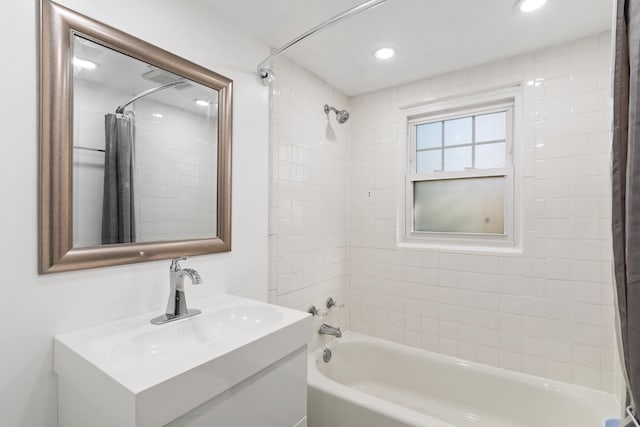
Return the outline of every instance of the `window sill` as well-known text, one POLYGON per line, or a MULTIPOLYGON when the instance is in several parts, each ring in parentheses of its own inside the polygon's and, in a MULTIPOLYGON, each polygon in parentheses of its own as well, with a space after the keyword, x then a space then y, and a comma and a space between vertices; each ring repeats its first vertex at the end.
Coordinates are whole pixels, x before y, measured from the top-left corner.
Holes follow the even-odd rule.
POLYGON ((463 243, 449 242, 435 242, 399 240, 397 243, 397 248, 410 249, 439 250, 450 252, 463 252, 467 253, 471 252, 502 254, 523 254, 523 249, 519 246, 504 246, 481 244, 476 245, 468 242, 463 243))

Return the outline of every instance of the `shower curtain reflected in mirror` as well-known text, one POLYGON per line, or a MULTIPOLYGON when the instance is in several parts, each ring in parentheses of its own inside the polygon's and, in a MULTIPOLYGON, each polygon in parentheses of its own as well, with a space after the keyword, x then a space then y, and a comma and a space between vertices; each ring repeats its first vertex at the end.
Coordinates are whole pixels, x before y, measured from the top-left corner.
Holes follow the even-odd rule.
POLYGON ((128 243, 135 242, 134 193, 133 181, 134 177, 134 128, 132 112, 123 114, 106 114, 105 119, 105 155, 104 188, 102 218, 102 244, 128 243))

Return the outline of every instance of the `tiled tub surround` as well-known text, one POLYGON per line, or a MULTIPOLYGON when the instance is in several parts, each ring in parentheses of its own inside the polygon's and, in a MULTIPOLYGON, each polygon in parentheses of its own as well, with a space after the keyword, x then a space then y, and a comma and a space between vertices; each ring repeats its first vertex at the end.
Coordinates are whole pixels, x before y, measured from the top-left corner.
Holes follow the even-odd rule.
POLYGON ((603 33, 551 48, 407 84, 350 99, 349 202, 349 299, 350 328, 357 332, 470 360, 608 391, 614 389, 614 312, 611 281, 608 185, 610 62, 610 33, 603 33), (398 146, 398 108, 416 102, 471 93, 519 82, 523 84, 523 127, 519 144, 521 152, 521 182, 522 254, 399 248, 396 241, 398 146))
MULTIPOLYGON (((349 122, 338 125, 332 112, 328 118, 322 110, 325 103, 340 109, 347 107, 347 98, 303 68, 286 59, 278 59, 274 69, 278 76, 271 88, 270 151, 270 219, 269 223, 270 261, 269 302, 306 311, 311 304, 326 312, 325 301, 329 296, 341 303, 345 302, 347 277, 347 218, 349 122)), ((324 318, 316 317, 315 331, 323 321, 346 329, 348 307, 331 309, 324 318)), ((310 348, 315 348, 329 338, 314 333, 310 348)))
POLYGON ((217 199, 217 118, 211 118, 204 114, 198 114, 148 100, 140 100, 135 108, 136 118, 136 155, 140 159, 137 166, 136 177, 141 182, 136 201, 141 205, 138 209, 139 231, 141 241, 173 240, 199 238, 216 235, 217 199))

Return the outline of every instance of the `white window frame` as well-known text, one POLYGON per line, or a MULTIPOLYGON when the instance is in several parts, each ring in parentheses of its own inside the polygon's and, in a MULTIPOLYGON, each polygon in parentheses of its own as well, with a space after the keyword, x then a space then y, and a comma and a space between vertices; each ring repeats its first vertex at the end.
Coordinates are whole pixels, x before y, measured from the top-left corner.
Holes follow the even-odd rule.
POLYGON ((473 250, 497 252, 521 252, 520 168, 522 153, 522 144, 519 136, 522 129, 522 89, 519 84, 500 88, 490 91, 429 101, 400 108, 399 117, 400 164, 398 182, 398 211, 397 238, 399 246, 436 248, 458 250, 473 250), (504 234, 459 233, 455 232, 424 232, 414 231, 413 199, 415 182, 424 181, 466 178, 499 177, 505 176, 504 211, 504 234), (505 164, 504 168, 488 169, 470 169, 462 171, 440 171, 425 173, 416 173, 416 125, 453 119, 488 114, 499 111, 507 111, 505 142, 505 164))

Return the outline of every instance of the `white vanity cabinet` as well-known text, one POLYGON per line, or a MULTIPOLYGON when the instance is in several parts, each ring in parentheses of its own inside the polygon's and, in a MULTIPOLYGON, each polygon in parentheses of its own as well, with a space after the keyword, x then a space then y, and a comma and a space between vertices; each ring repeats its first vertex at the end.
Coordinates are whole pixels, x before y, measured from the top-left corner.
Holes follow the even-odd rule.
POLYGON ((305 313, 229 295, 220 296, 197 304, 203 314, 158 326, 150 324, 153 313, 58 336, 54 339, 54 369, 59 378, 59 427, 269 427, 306 426, 307 346, 312 326, 311 317, 305 313))
POLYGON ((292 354, 235 386, 227 391, 177 419, 166 426, 171 427, 203 427, 222 426, 227 427, 292 426, 301 427, 306 426, 307 394, 307 380, 306 376, 307 362, 307 349, 305 347, 292 354))

